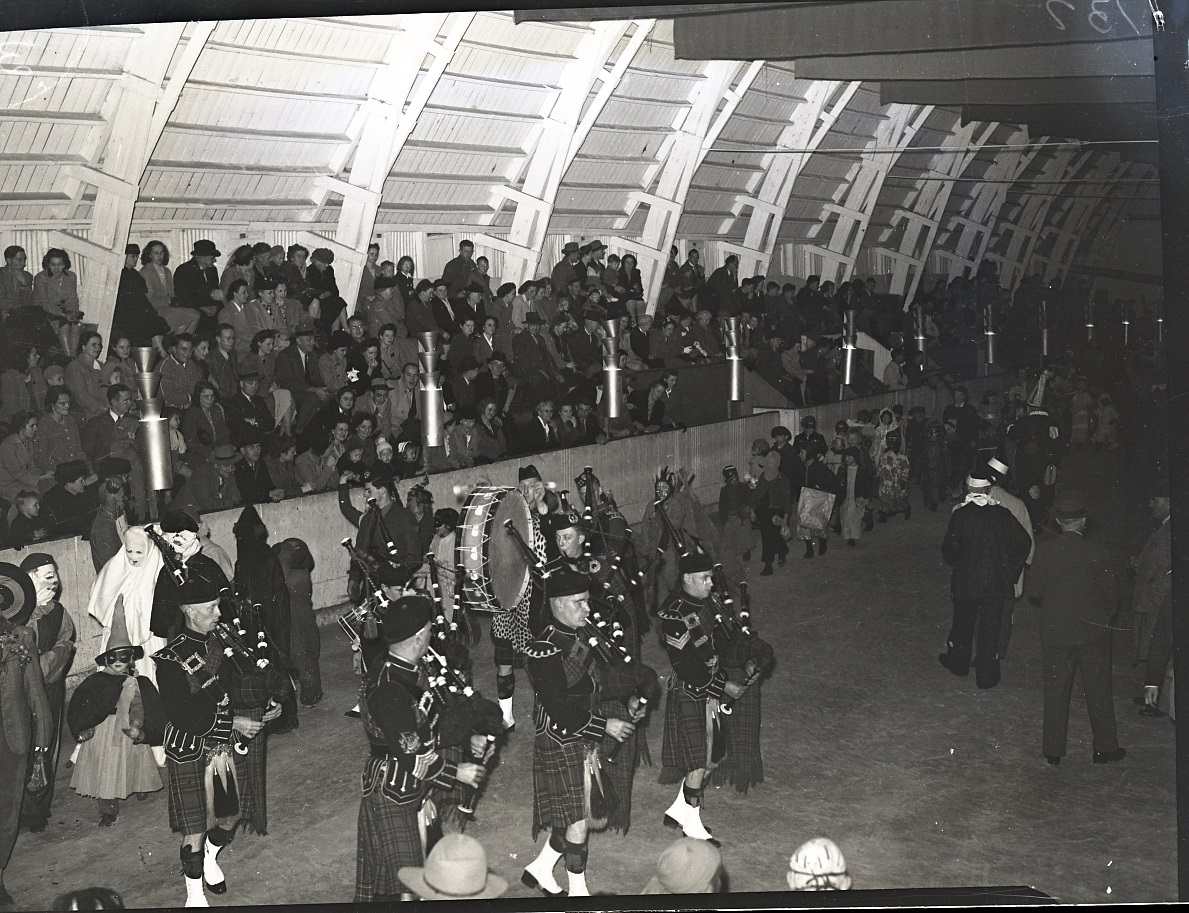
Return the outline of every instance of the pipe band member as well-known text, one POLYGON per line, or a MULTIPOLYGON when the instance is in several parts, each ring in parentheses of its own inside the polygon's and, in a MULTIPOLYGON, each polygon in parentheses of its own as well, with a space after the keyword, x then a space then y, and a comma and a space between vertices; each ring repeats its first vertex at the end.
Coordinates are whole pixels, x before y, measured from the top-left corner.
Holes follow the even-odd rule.
POLYGON ((281 705, 268 702, 261 672, 242 672, 236 662, 224 657, 224 644, 213 632, 220 619, 220 592, 210 580, 195 574, 177 591, 185 627, 152 657, 166 718, 164 740, 170 829, 183 835, 180 853, 189 907, 208 907, 203 885, 219 895, 227 892, 227 882, 218 861, 219 852, 231 842, 240 823, 262 835, 267 831, 265 796, 265 753, 263 727, 281 714, 281 705))
POLYGON ((612 785, 603 775, 597 747, 607 736, 619 742, 633 736, 636 719, 643 716, 638 698, 628 700, 628 719, 610 718, 598 712, 602 671, 598 655, 579 633, 590 618, 590 582, 586 576, 565 570, 548 577, 546 590, 552 621, 526 649, 527 671, 535 692, 533 782, 534 809, 533 838, 546 828, 550 835, 535 859, 523 870, 522 883, 551 897, 563 893, 552 871, 564 855, 568 882, 568 896, 590 896, 585 877, 588 852, 588 831, 605 828, 617 802, 612 785))
POLYGON ((714 841, 713 834, 701 821, 701 808, 706 776, 718 764, 725 741, 719 731, 721 702, 741 698, 746 688, 740 683, 729 680, 721 664, 713 624, 714 604, 710 598, 713 587, 713 566, 706 552, 697 551, 684 554, 679 561, 680 583, 657 612, 661 637, 674 671, 667 694, 662 757, 664 768, 682 775, 678 796, 664 814, 665 826, 680 828, 686 837, 714 841))
POLYGON ((486 770, 477 763, 450 764, 440 753, 438 730, 441 710, 433 692, 420 687, 421 660, 432 640, 433 602, 423 595, 402 595, 402 586, 389 583, 390 577, 383 582, 391 603, 380 619, 380 636, 388 647, 384 663, 369 671, 361 705, 362 719, 371 750, 361 778, 362 795, 359 811, 355 903, 416 899, 412 887, 401 882, 400 867, 423 866, 426 854, 425 833, 436 813, 428 796, 433 787, 452 789, 460 783, 478 788, 486 770))

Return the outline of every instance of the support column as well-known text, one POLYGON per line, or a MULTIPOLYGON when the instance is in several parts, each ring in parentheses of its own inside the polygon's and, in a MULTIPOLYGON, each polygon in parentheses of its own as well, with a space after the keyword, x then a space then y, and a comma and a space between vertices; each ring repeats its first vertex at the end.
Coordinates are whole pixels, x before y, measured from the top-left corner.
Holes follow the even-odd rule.
POLYGON ((104 129, 90 140, 83 151, 87 163, 64 166, 68 178, 67 193, 77 202, 86 185, 96 186, 89 240, 67 231, 51 232, 53 243, 87 260, 88 278, 80 289, 80 302, 86 321, 97 324, 107 343, 110 331, 130 227, 144 172, 185 84, 216 23, 171 23, 142 25, 143 35, 131 43, 121 80, 111 86, 103 108, 109 112, 104 129), (184 41, 184 46, 167 84, 164 82, 170 62, 184 41), (184 29, 190 32, 183 40, 184 29))
POLYGON ((477 243, 500 251, 505 255, 501 279, 517 285, 535 277, 540 266, 540 257, 560 185, 583 142, 621 81, 624 74, 655 25, 654 19, 594 23, 590 34, 576 47, 574 61, 568 65, 561 79, 561 89, 543 123, 543 128, 534 145, 520 189, 507 184, 493 188, 492 207, 497 211, 506 201, 515 203, 515 212, 506 239, 483 234, 473 236, 477 243), (630 30, 631 36, 623 50, 612 60, 616 47, 630 30), (596 83, 600 89, 592 100, 587 101, 596 83))
POLYGON ((674 241, 693 176, 730 118, 745 92, 764 65, 763 61, 750 62, 740 73, 741 63, 732 61, 713 61, 707 65, 704 78, 691 96, 689 109, 669 144, 660 167, 655 193, 640 191, 629 195, 629 206, 647 204, 648 212, 639 243, 620 238, 610 239, 614 245, 637 255, 649 313, 654 312, 663 281, 668 252, 674 241))
POLYGON ((943 150, 934 158, 934 166, 925 179, 918 180, 910 210, 898 210, 898 216, 906 222, 897 251, 880 250, 896 259, 889 291, 892 295, 904 295, 905 310, 909 306, 919 286, 942 219, 955 186, 998 127, 998 123, 980 124, 974 122, 959 126, 943 142, 943 150))
MULTIPOLYGON (((795 107, 790 124, 781 132, 775 146, 803 150, 799 153, 766 155, 763 161, 764 177, 755 196, 739 195, 732 209, 732 215, 738 218, 744 209, 751 209, 742 245, 725 241, 719 242, 724 254, 733 253, 740 257, 739 276, 750 276, 765 272, 771 260, 780 232, 784 214, 797 179, 805 165, 849 103, 862 83, 856 81, 848 83, 820 80, 813 82, 805 101, 795 107)), ((730 229, 730 219, 724 222, 723 233, 730 229)))
POLYGON ((334 243, 321 234, 302 233, 309 243, 335 250, 337 280, 349 314, 355 311, 367 246, 371 243, 386 180, 433 91, 476 15, 473 11, 442 14, 421 14, 402 17, 402 31, 390 41, 383 68, 376 73, 356 124, 357 140, 339 150, 332 164, 333 174, 318 179, 323 201, 331 192, 342 196, 334 243), (352 166, 346 181, 337 177, 350 157, 352 166), (433 59, 423 75, 421 65, 428 54, 433 59), (441 40, 437 37, 444 28, 447 35, 441 40))
POLYGON ((884 182, 888 173, 922 127, 933 110, 931 105, 892 104, 887 111, 888 119, 881 124, 872 140, 864 151, 857 174, 851 179, 843 204, 827 203, 823 208, 822 222, 818 230, 823 230, 831 214, 837 214, 837 219, 827 246, 806 245, 807 252, 821 256, 832 274, 822 275, 822 281, 849 281, 861 249, 884 182))

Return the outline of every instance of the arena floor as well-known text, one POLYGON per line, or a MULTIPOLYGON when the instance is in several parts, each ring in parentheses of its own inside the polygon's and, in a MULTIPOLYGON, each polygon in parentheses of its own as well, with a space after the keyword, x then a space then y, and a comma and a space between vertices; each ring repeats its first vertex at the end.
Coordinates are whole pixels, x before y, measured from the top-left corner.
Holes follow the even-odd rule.
MULTIPOLYGON (((1088 722, 1080 696, 1074 696, 1068 756, 1058 769, 1045 764, 1040 751, 1041 683, 1037 626, 1026 605, 1020 608, 1002 685, 988 693, 950 675, 936 661, 949 624, 948 575, 938 551, 947 512, 927 513, 914 492, 912 520, 896 518, 850 549, 836 539, 825 557, 804 562, 796 550, 776 577, 753 579, 753 612, 758 631, 776 645, 779 665, 765 688, 764 783, 744 797, 729 789, 709 790, 703 818, 722 840, 732 890, 781 890, 789 853, 805 839, 824 834, 839 842, 858 888, 1027 884, 1069 903, 1167 901, 1176 899, 1174 729, 1167 721, 1137 717, 1129 631, 1118 633, 1115 706, 1126 759, 1117 765, 1092 766, 1088 722)), ((303 715, 298 732, 270 740, 268 837, 240 836, 222 858, 231 890, 212 905, 349 901, 353 890, 358 776, 364 741, 358 722, 342 716, 355 699, 347 650, 336 628, 323 628, 323 671, 328 699, 303 715)), ((54 817, 44 834, 21 834, 5 881, 21 908, 42 910, 59 891, 100 883, 118 889, 133 907, 180 905, 184 898, 175 837, 168 829, 164 794, 125 805, 114 828, 98 829, 94 801, 73 794, 62 769, 54 817)), ((519 885, 520 868, 531 859, 531 694, 521 673, 515 708, 521 725, 505 751, 469 832, 484 842, 492 868, 512 882, 511 897, 530 894, 519 885)), ((661 849, 673 836, 659 820, 674 791, 657 783, 657 768, 638 771, 631 832, 593 836, 588 877, 592 891, 630 893, 642 888, 661 849)), ((1094 489, 1095 526, 1101 535, 1128 538, 1136 518, 1122 513, 1116 460, 1095 457, 1074 468, 1094 489)), ((485 694, 495 690, 486 637, 476 664, 485 694)), ((645 657, 660 670, 668 671, 651 636, 645 657)), ((660 724, 648 727, 653 757, 660 758, 660 724)))

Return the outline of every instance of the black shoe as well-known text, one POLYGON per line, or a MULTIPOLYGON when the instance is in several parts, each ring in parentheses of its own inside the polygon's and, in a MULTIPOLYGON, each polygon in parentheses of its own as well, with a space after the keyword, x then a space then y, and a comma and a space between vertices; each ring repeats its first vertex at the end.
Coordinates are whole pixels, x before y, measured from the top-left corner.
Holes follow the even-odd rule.
POLYGON ((938 656, 938 659, 941 665, 953 674, 959 677, 966 677, 969 672, 969 666, 960 671, 953 668, 951 665, 947 654, 943 653, 938 656))
POLYGON ((1058 766, 1061 761, 1061 756, 1045 755, 1046 762, 1053 766, 1058 766))
POLYGON ((777 559, 779 565, 783 567, 786 564, 788 555, 787 551, 777 556, 779 557, 777 559))
POLYGON ((773 569, 771 563, 765 563, 763 568, 761 572, 760 571, 760 576, 771 576, 773 573, 773 569))
POLYGON ((1118 748, 1113 751, 1105 752, 1095 751, 1093 757, 1093 763, 1098 764, 1104 764, 1113 763, 1122 760, 1126 754, 1125 748, 1118 748))
POLYGON ((847 541, 847 545, 852 547, 856 546, 856 540, 854 539, 848 539, 847 541))
POLYGON ((828 546, 828 540, 824 538, 818 540, 818 556, 823 555, 827 552, 828 546))
POLYGON ((811 559, 815 557, 815 556, 812 544, 807 544, 806 550, 803 556, 804 559, 811 559))
POLYGON ((361 717, 360 711, 353 708, 344 713, 345 717, 357 719, 361 717))
POLYGON ((521 878, 521 883, 527 888, 539 890, 544 896, 551 897, 556 897, 563 896, 563 892, 551 892, 544 888, 533 875, 526 870, 523 870, 521 878))

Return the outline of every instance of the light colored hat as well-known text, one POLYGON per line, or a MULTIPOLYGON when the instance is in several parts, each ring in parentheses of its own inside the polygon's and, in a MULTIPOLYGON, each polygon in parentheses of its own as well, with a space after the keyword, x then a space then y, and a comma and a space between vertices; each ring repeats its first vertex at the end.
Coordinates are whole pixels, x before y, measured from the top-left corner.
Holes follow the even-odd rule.
POLYGON ((689 838, 680 838, 666 848, 658 859, 657 872, 644 887, 643 894, 676 894, 709 893, 715 875, 721 866, 721 855, 718 849, 706 841, 689 838))
POLYGON ((1009 472, 1009 466, 997 458, 992 457, 987 464, 992 470, 1001 475, 1007 475, 1009 472))
POLYGON ((837 845, 830 838, 816 837, 802 844, 791 856, 786 880, 792 890, 849 890, 852 883, 843 855, 837 845))
POLYGON ((992 483, 989 479, 977 477, 972 475, 967 477, 966 482, 966 487, 973 489, 988 489, 992 487, 992 483))
POLYGON ((398 870, 398 876, 418 897, 428 900, 488 899, 502 895, 507 888, 507 880, 488 872, 486 854, 481 844, 473 838, 463 834, 449 834, 442 837, 430 852, 424 866, 402 867, 398 870))

